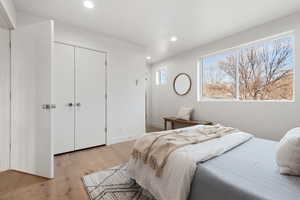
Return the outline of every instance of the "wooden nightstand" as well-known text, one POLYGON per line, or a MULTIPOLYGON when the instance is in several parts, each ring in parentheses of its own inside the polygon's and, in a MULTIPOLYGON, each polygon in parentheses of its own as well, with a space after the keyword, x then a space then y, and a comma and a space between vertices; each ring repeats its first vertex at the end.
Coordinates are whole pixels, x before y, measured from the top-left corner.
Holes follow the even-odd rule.
POLYGON ((170 122, 171 124, 171 129, 174 129, 175 125, 175 123, 177 123, 183 125, 191 126, 196 125, 213 125, 213 123, 208 121, 198 120, 187 120, 179 119, 175 117, 163 117, 164 121, 164 127, 166 131, 167 129, 167 123, 170 122))

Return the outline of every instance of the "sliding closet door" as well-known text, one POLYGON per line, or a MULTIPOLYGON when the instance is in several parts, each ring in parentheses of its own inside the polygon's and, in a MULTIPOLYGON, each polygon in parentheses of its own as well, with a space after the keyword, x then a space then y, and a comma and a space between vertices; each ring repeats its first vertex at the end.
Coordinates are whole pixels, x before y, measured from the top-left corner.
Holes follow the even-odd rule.
POLYGON ((0 171, 7 170, 9 167, 9 156, 10 136, 9 132, 10 122, 10 100, 9 96, 10 92, 10 55, 9 40, 10 42, 9 35, 9 30, 7 30, 0 28, 0 171))
POLYGON ((52 87, 53 95, 53 101, 56 105, 56 108, 53 113, 53 121, 52 125, 53 129, 54 145, 54 152, 55 154, 67 152, 75 150, 74 141, 74 131, 75 126, 74 121, 75 120, 74 115, 75 114, 74 103, 75 95, 74 97, 75 87, 75 56, 74 58, 75 49, 74 47, 62 44, 55 43, 54 48, 54 63, 52 72, 53 82, 52 81, 53 89, 52 87))
POLYGON ((105 54, 103 54, 98 52, 80 48, 76 48, 76 63, 76 105, 75 142, 75 148, 76 150, 99 145, 105 144, 106 140, 105 129, 105 64, 105 54))
POLYGON ((12 109, 12 146, 11 159, 12 169, 40 176, 51 178, 53 177, 53 158, 52 145, 51 122, 51 76, 52 56, 53 34, 53 21, 46 22, 18 28, 12 32, 12 109))

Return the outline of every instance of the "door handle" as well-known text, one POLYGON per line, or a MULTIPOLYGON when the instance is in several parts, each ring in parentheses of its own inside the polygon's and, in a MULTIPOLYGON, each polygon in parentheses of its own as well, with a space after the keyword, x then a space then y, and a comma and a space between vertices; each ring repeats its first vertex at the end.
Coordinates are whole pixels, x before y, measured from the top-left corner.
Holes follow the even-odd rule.
POLYGON ((42 109, 46 109, 46 110, 50 109, 50 104, 43 104, 42 107, 42 109))
POLYGON ((82 106, 81 105, 80 101, 79 103, 76 103, 77 108, 78 107, 82 106))
POLYGON ((42 107, 42 109, 48 110, 53 109, 57 108, 56 107, 56 105, 54 104, 43 104, 42 107))

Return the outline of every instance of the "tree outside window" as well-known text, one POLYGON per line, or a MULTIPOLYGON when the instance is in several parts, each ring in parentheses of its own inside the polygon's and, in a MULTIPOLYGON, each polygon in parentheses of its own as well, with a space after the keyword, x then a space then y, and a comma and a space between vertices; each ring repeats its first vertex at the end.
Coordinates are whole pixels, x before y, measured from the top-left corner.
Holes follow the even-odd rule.
POLYGON ((256 43, 238 48, 232 51, 208 57, 203 58, 202 63, 202 86, 202 99, 225 99, 248 100, 293 100, 294 96, 294 36, 288 35, 272 40, 256 43))

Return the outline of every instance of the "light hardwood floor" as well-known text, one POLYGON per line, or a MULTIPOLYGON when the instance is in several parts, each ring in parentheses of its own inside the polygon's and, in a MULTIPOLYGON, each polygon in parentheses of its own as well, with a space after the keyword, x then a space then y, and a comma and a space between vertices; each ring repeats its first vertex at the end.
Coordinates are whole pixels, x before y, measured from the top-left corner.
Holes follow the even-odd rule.
POLYGON ((98 147, 81 151, 60 155, 55 157, 55 179, 51 180, 46 179, 25 174, 13 171, 4 172, 0 173, 0 200, 88 200, 88 197, 81 180, 81 177, 87 174, 115 166, 128 161, 133 142, 126 142, 124 143, 116 144, 108 146, 98 147))

